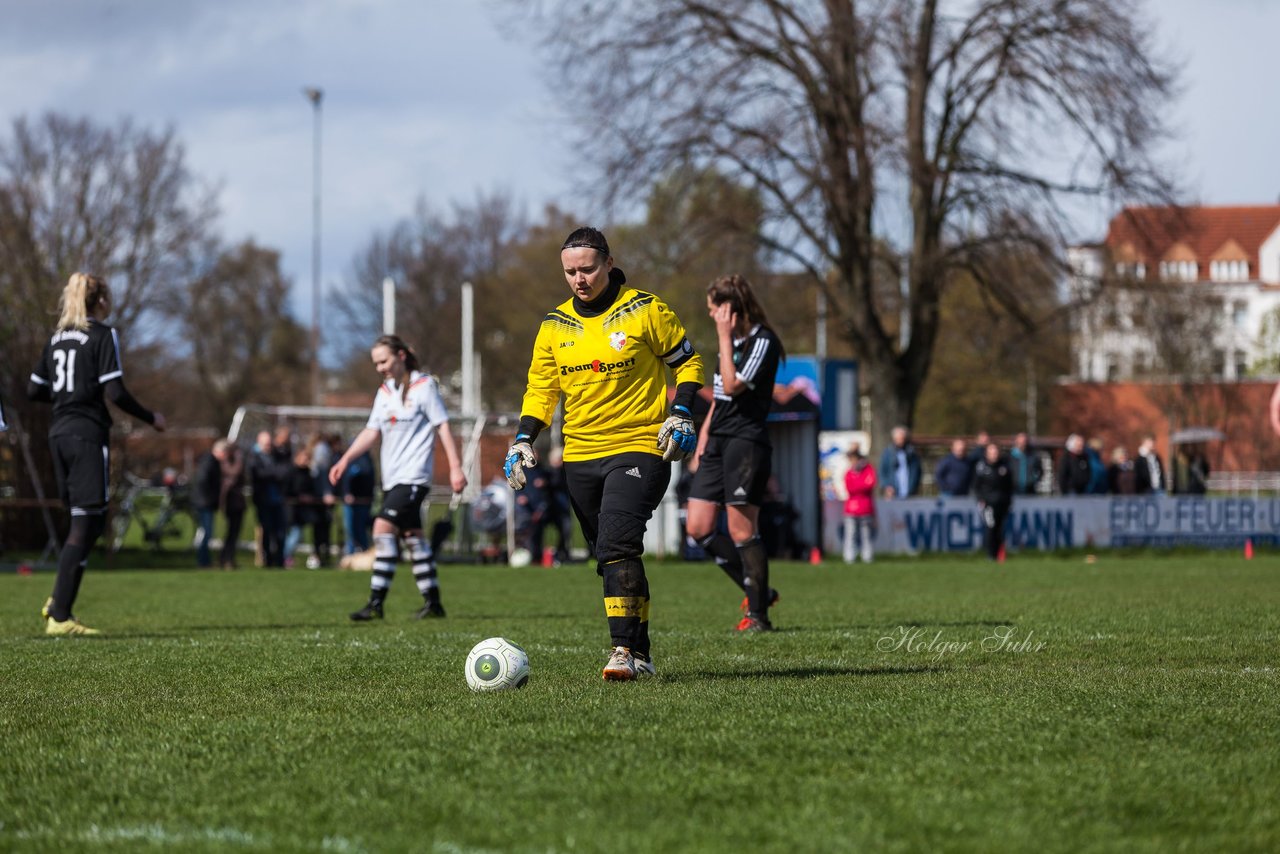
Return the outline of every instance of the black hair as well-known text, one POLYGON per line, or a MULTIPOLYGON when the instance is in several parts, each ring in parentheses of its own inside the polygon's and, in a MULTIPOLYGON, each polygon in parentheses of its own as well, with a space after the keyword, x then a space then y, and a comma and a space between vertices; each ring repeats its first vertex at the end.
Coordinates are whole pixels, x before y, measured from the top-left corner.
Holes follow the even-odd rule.
POLYGON ((580 247, 594 249, 606 257, 612 256, 607 240, 601 231, 592 227, 584 226, 576 229, 567 237, 562 245, 561 250, 580 247))

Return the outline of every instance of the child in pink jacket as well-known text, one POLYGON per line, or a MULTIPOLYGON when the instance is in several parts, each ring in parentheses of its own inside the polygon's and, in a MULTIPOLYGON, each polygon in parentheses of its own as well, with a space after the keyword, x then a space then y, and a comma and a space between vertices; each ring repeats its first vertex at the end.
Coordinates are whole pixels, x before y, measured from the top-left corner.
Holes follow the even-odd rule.
POLYGON ((876 470, 856 446, 847 453, 851 464, 845 475, 847 498, 844 509, 845 517, 843 551, 844 562, 850 564, 855 561, 859 543, 861 559, 868 564, 873 560, 873 542, 875 534, 875 515, 874 494, 877 483, 876 470))

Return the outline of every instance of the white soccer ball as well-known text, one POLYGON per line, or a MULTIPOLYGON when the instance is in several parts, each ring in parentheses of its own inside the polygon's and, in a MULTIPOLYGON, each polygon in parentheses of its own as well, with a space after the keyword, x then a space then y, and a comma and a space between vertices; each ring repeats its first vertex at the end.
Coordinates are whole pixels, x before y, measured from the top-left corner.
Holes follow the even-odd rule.
POLYGON ((509 565, 513 567, 525 567, 530 565, 532 561, 532 554, 528 549, 522 548, 516 548, 511 552, 509 560, 509 565))
POLYGON ((521 647, 504 638, 494 637, 481 641, 472 648, 466 660, 465 675, 468 686, 474 691, 491 691, 523 688, 529 679, 530 666, 527 654, 521 647))

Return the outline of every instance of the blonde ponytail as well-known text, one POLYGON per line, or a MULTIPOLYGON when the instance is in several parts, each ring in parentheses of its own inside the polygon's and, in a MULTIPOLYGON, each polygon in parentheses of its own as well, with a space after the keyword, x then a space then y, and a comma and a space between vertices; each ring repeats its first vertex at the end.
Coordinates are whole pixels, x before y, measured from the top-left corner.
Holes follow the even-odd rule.
POLYGON ((57 324, 57 330, 75 329, 84 330, 88 328, 89 320, 101 302, 109 297, 108 286, 102 278, 81 272, 71 274, 59 300, 60 317, 57 324))

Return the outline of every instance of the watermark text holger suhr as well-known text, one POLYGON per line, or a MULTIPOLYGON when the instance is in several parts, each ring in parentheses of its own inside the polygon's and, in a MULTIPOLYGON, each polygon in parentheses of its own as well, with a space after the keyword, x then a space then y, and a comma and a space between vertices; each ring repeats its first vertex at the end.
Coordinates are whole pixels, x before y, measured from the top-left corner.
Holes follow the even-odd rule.
POLYGON ((886 652, 904 652, 909 654, 926 656, 935 661, 972 650, 988 653, 1017 653, 1038 652, 1047 648, 1047 641, 1035 639, 1033 629, 1022 633, 1012 626, 998 626, 991 629, 980 639, 947 638, 941 629, 932 632, 919 626, 898 626, 893 632, 880 638, 876 644, 877 651, 886 652))

